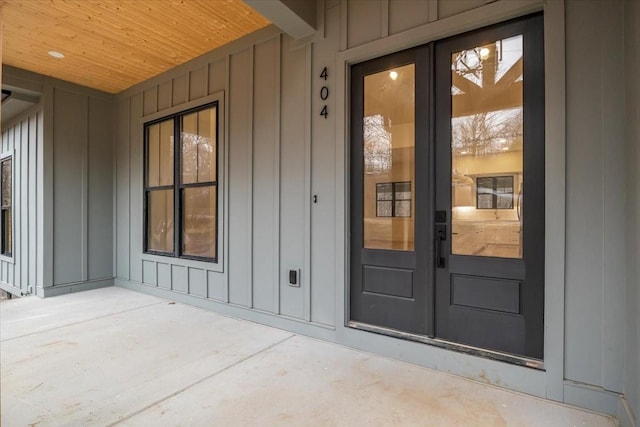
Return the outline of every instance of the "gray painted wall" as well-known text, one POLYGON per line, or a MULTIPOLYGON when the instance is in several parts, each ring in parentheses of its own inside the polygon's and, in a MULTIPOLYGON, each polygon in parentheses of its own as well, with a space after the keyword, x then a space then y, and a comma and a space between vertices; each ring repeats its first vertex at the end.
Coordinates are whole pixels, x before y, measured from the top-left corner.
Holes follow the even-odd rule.
POLYGON ((640 263, 640 187, 639 183, 640 157, 640 84, 637 79, 640 74, 640 3, 631 1, 626 1, 624 14, 625 42, 625 73, 626 87, 625 91, 626 107, 626 144, 627 187, 626 220, 627 230, 626 235, 627 265, 625 339, 625 349, 624 392, 635 415, 636 425, 640 422, 640 281, 639 273, 640 263))
MULTIPOLYGON (((637 409, 637 271, 629 266, 637 260, 637 224, 635 243, 628 233, 637 221, 637 178, 629 159, 636 152, 637 130, 631 128, 625 141, 625 109, 637 108, 637 100, 624 94, 638 85, 627 76, 627 88, 622 60, 638 61, 624 46, 624 9, 629 2, 567 0, 565 9, 561 3, 488 1, 327 0, 323 19, 324 27, 310 43, 297 43, 269 27, 117 95, 116 283, 243 317, 476 378, 483 378, 519 390, 618 414, 621 393, 626 392, 637 409), (547 335, 561 338, 545 351, 549 358, 561 361, 547 372, 534 371, 343 328, 345 268, 349 263, 342 257, 348 193, 345 181, 345 121, 347 84, 343 64, 404 48, 543 8, 554 13, 549 22, 566 31, 566 177, 563 164, 547 173, 559 180, 546 183, 550 195, 566 185, 566 193, 547 206, 547 216, 565 222, 566 258, 551 259, 546 268, 566 272, 559 281, 547 281, 547 293, 565 298, 559 316, 548 316, 547 335), (223 90, 228 118, 225 129, 226 182, 223 187, 225 261, 218 265, 142 255, 142 125, 145 120, 198 103, 223 90), (319 88, 325 83, 330 89, 328 120, 320 118, 319 88), (286 270, 302 268, 302 287, 288 287, 286 270), (320 69, 329 66, 329 80, 319 80, 320 69), (318 204, 310 202, 313 195, 318 195, 318 204)), ((547 147, 564 149, 565 123, 551 123, 552 129, 561 129, 561 138, 547 141, 547 147)), ((555 63, 547 68, 565 74, 555 63)))
POLYGON ((113 274, 113 131, 112 96, 85 88, 52 80, 45 94, 45 115, 51 114, 53 124, 47 146, 52 148, 52 162, 45 166, 51 165, 53 200, 52 226, 53 230, 52 265, 52 280, 49 285, 58 292, 71 292, 70 287, 88 283, 99 285, 112 284, 113 274))
POLYGON ((587 396, 586 387, 597 386, 601 401, 613 401, 616 393, 624 393, 630 405, 621 404, 618 412, 624 424, 630 422, 629 406, 637 421, 640 408, 638 398, 640 368, 638 302, 638 153, 638 4, 631 1, 591 1, 570 0, 566 2, 567 54, 567 186, 565 348, 565 400, 572 402, 590 400, 599 409, 595 396, 587 396))
POLYGON ((625 184, 624 85, 622 1, 591 1, 570 0, 566 4, 567 10, 567 220, 566 283, 566 378, 577 382, 599 386, 607 390, 621 393, 623 376, 625 265, 625 184))
POLYGON ((27 292, 45 296, 75 291, 113 284, 113 130, 112 95, 11 67, 3 66, 3 84, 42 94, 40 104, 29 114, 3 125, 3 153, 11 151, 15 152, 14 165, 15 205, 14 209, 15 231, 15 253, 11 260, 1 259, 0 264, 0 276, 5 283, 15 286, 14 293, 27 292))

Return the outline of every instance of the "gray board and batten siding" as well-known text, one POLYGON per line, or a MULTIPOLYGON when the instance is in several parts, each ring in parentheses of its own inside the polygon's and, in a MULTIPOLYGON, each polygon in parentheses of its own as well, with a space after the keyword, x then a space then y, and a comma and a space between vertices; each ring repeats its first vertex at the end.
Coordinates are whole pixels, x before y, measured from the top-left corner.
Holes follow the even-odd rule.
POLYGON ((624 321, 626 325, 624 339, 625 343, 624 391, 628 405, 635 411, 636 425, 640 424, 640 261, 640 83, 638 79, 640 75, 640 2, 627 2, 624 15, 624 38, 626 47, 624 60, 626 71, 625 75, 626 109, 625 119, 626 131, 626 181, 627 185, 626 196, 626 272, 625 309, 626 317, 624 321))
POLYGON ((22 295, 33 293, 37 286, 43 283, 42 269, 43 225, 40 220, 42 213, 42 187, 43 116, 41 106, 37 105, 2 129, 2 143, 0 155, 3 161, 10 156, 13 170, 12 177, 12 232, 13 242, 10 256, 0 255, 0 287, 11 294, 22 295))
POLYGON ((638 110, 638 24, 639 6, 634 1, 448 0, 320 0, 318 33, 296 42, 271 26, 113 96, 6 67, 2 78, 41 88, 40 109, 34 109, 37 138, 33 142, 15 138, 17 121, 3 129, 3 155, 8 151, 10 128, 13 133, 15 225, 20 215, 31 228, 14 232, 14 238, 34 242, 20 248, 23 258, 0 259, 2 286, 23 287, 22 277, 35 277, 35 293, 43 296, 101 286, 115 284, 471 378, 617 415, 624 425, 632 425, 630 413, 640 414, 638 296, 638 110), (347 328, 349 180, 348 99, 349 65, 542 10, 545 18, 545 345, 544 370, 530 369, 413 342, 347 328), (217 99, 224 117, 221 128, 219 206, 220 258, 217 264, 143 254, 143 123, 217 99), (23 175, 30 184, 26 204, 17 201, 26 191, 15 189, 23 175), (301 271, 301 287, 288 285, 288 270, 301 271), (318 94, 325 84, 331 93, 325 102, 318 94), (23 150, 27 151, 29 172, 23 171, 23 150), (330 73, 326 81, 319 77, 325 65, 330 73), (326 119, 319 113, 325 104, 329 112, 326 119))
MULTIPOLYGON (((194 297, 201 301, 212 301, 227 307, 253 309, 258 313, 276 315, 284 319, 316 325, 323 331, 334 322, 334 299, 332 261, 327 260, 327 268, 313 273, 310 268, 309 205, 304 202, 310 199, 310 128, 305 105, 309 97, 310 71, 310 46, 294 50, 289 48, 290 41, 273 27, 245 39, 249 45, 231 53, 196 60, 190 67, 180 67, 155 85, 116 98, 117 209, 116 222, 116 281, 194 297), (142 186, 143 126, 145 122, 212 101, 218 101, 220 106, 219 137, 219 259, 213 263, 144 254, 142 248, 142 186), (290 269, 301 270, 302 287, 292 287, 287 283, 290 269), (308 284, 310 280, 327 284, 312 297, 308 284), (289 127, 279 126, 284 118, 293 124, 289 127)), ((324 216, 333 218, 333 205, 327 197, 324 216)), ((333 240, 317 251, 331 257, 333 240)))
POLYGON ((40 102, 30 110, 3 125, 2 154, 14 152, 14 255, 10 258, 0 257, 2 286, 12 293, 48 296, 113 285, 113 155, 113 96, 91 89, 3 65, 3 84, 21 88, 40 95, 40 102))

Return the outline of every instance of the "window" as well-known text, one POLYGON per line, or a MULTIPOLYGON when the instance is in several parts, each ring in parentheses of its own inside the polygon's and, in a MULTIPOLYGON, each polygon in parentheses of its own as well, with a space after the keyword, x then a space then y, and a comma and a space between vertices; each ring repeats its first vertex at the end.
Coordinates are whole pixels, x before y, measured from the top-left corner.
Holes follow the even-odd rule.
POLYGON ((167 117, 145 125, 145 252, 161 255, 212 261, 217 262, 217 230, 218 182, 217 178, 218 126, 218 102, 167 117))
POLYGON ((12 158, 5 158, 0 164, 0 168, 1 182, 0 186, 1 200, 1 235, 1 251, 2 255, 11 256, 12 252, 12 169, 12 158))
POLYGON ((477 209, 513 209, 513 194, 514 180, 513 176, 499 176, 495 177, 481 177, 477 178, 477 209))
POLYGON ((376 217, 411 217, 411 182, 393 182, 389 183, 376 183, 376 217))

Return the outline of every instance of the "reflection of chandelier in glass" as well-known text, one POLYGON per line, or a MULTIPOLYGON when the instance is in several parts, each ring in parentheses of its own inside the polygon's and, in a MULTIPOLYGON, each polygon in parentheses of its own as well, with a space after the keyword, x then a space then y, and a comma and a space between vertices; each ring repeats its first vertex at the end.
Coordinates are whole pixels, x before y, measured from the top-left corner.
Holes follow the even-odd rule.
POLYGON ((210 138, 188 132, 182 132, 181 135, 183 143, 188 145, 197 146, 200 148, 204 148, 205 150, 210 152, 212 149, 211 139, 210 138))
POLYGON ((377 174, 390 172, 392 159, 391 145, 392 139, 391 133, 386 130, 384 124, 384 117, 380 115, 364 116, 363 134, 364 132, 364 160, 365 172, 369 174, 377 174))
POLYGON ((474 83, 480 87, 497 82, 497 80, 490 82, 486 82, 483 73, 490 73, 493 79, 495 72, 500 66, 499 64, 502 60, 503 52, 502 39, 494 43, 477 47, 455 53, 452 58, 452 70, 458 75, 474 83), (493 71, 485 69, 486 67, 493 68, 493 71))
POLYGON ((487 58, 489 54, 483 54, 480 47, 473 48, 475 49, 464 50, 455 54, 452 63, 452 70, 463 76, 473 75, 478 81, 481 77, 482 67, 482 60, 487 58))

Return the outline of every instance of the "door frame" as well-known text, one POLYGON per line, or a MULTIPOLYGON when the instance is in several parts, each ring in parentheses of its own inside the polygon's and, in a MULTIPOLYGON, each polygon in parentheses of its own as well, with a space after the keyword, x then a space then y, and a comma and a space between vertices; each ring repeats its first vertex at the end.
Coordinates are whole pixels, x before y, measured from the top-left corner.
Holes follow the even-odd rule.
POLYGON ((333 40, 341 50, 335 56, 336 113, 335 146, 336 184, 335 211, 335 261, 336 341, 347 346, 470 378, 477 379, 480 374, 483 381, 503 384, 510 389, 563 402, 565 369, 564 363, 565 335, 565 288, 566 136, 566 89, 565 0, 549 2, 541 0, 529 0, 521 2, 494 2, 463 14, 452 16, 394 35, 348 49, 346 34, 347 19, 343 18, 341 35, 333 40), (350 198, 349 181, 349 65, 421 44, 540 11, 544 11, 545 63, 545 167, 545 181, 556 183, 547 189, 545 196, 545 322, 544 341, 545 345, 544 370, 527 369, 513 364, 497 364, 493 360, 443 350, 434 346, 426 346, 382 335, 362 332, 347 326, 349 296, 350 252, 349 205, 350 198))

